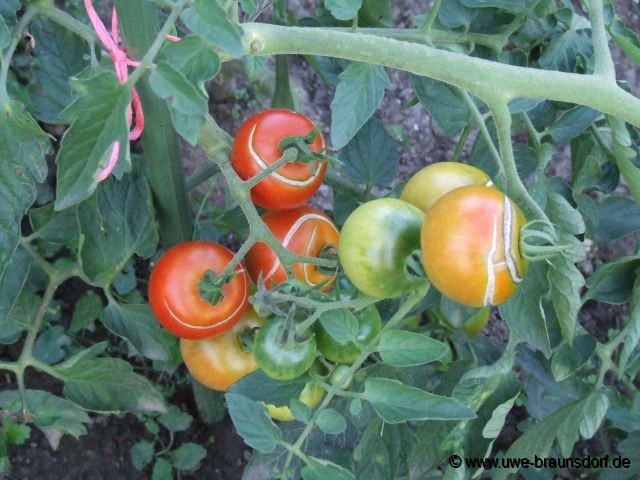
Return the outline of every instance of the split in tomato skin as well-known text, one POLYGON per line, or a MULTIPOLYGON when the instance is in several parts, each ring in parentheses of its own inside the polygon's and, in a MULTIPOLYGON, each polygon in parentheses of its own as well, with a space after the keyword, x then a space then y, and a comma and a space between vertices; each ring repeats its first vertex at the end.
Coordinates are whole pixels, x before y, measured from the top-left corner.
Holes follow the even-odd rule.
POLYGON ((413 175, 405 186, 399 199, 410 203, 426 213, 444 195, 458 188, 471 185, 488 186, 494 185, 489 176, 481 170, 473 166, 456 162, 439 162, 428 165, 413 175))
POLYGON ((527 263, 519 252, 519 233, 526 220, 519 208, 507 197, 496 189, 479 186, 468 186, 453 191, 445 195, 430 209, 422 228, 421 245, 425 270, 430 281, 443 295, 461 304, 473 307, 480 307, 500 304, 509 298, 515 291, 526 271, 527 263))
MULTIPOLYGON (((340 237, 339 231, 331 219, 320 210, 309 206, 303 206, 292 210, 282 211, 268 211, 261 217, 267 226, 281 244, 292 252, 302 256, 317 257, 323 249, 338 245, 340 237)), ((267 287, 287 280, 286 270, 274 250, 263 242, 257 242, 249 251, 245 259, 249 274, 256 283, 261 274, 267 287)), ((317 265, 306 263, 296 263, 292 268, 297 279, 312 287, 322 284, 321 291, 327 291, 335 281, 335 275, 327 275, 319 270, 317 265)))
POLYGON ((227 391, 230 386, 241 378, 257 369, 258 365, 252 352, 245 351, 242 345, 240 337, 245 331, 260 328, 266 321, 258 316, 250 306, 244 313, 241 318, 234 326, 222 333, 210 338, 199 340, 180 339, 180 348, 185 365, 196 380, 209 388, 219 391, 227 391))
POLYGON ((420 234, 425 215, 421 210, 406 202, 391 198, 381 198, 362 204, 348 217, 342 228, 339 247, 339 257, 346 276, 362 292, 373 297, 388 298, 398 297, 412 290, 417 284, 406 275, 405 266, 407 258, 416 250, 420 248, 420 234))
POLYGON ((202 241, 187 241, 173 246, 162 255, 152 270, 149 282, 149 302, 153 312, 162 326, 178 337, 190 339, 200 339, 210 337, 231 328, 241 317, 248 305, 249 289, 249 279, 242 264, 238 264, 234 270, 237 274, 223 286, 223 298, 214 306, 201 297, 199 286, 206 272, 210 270, 218 274, 222 273, 234 256, 230 250, 219 244, 202 241))
MULTIPOLYGON (((232 146, 231 159, 232 166, 243 180, 248 180, 278 160, 283 154, 279 146, 281 140, 287 137, 308 135, 315 126, 313 122, 302 114, 287 109, 269 109, 254 115, 247 119, 238 130, 232 146)), ((277 210, 291 209, 302 205, 314 195, 322 183, 327 167, 327 162, 318 160, 312 164, 305 162, 291 162, 283 166, 261 181, 251 189, 251 197, 254 203, 266 209, 277 210)), ((319 134, 309 147, 312 152, 322 152, 325 147, 323 135, 319 134)))

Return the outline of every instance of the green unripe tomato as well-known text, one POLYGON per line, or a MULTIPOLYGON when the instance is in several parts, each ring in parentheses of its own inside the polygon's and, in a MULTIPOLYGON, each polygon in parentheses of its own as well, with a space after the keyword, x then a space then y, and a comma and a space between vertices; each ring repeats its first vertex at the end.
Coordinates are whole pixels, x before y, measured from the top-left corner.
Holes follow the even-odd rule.
POLYGON ((339 247, 339 257, 345 273, 354 286, 364 293, 374 297, 388 298, 397 297, 410 291, 415 287, 416 281, 409 278, 405 272, 405 261, 412 252, 420 247, 420 234, 425 215, 421 210, 406 202, 391 198, 375 199, 361 205, 348 217, 342 229, 339 247))
POLYGON ((330 379, 330 383, 344 390, 348 390, 352 383, 352 376, 347 377, 347 372, 349 369, 349 367, 345 365, 339 365, 331 372, 330 379))

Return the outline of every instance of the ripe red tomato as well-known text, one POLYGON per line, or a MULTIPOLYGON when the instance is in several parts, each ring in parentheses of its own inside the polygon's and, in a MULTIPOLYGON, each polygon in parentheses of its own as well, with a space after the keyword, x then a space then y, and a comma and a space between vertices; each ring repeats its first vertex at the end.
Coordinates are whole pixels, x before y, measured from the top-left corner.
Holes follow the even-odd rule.
POLYGON ((445 296, 464 305, 478 307, 500 304, 512 295, 521 281, 527 267, 526 260, 520 256, 519 239, 520 230, 526 221, 522 212, 510 199, 496 189, 480 186, 467 186, 452 191, 437 201, 429 211, 422 228, 421 243, 423 262, 427 276, 434 286, 445 296))
POLYGON ((456 162, 439 162, 428 165, 413 175, 405 186, 399 199, 410 203, 427 213, 436 201, 447 193, 461 187, 475 185, 491 186, 493 184, 489 176, 481 170, 473 166, 456 162))
MULTIPOLYGON (((316 257, 326 245, 338 245, 339 239, 339 231, 331 219, 320 210, 309 206, 304 206, 292 210, 282 211, 269 211, 262 215, 262 219, 277 239, 289 250, 300 255, 316 257)), ((256 283, 261 273, 266 285, 281 283, 287 279, 287 273, 276 253, 266 243, 258 242, 249 251, 245 259, 249 274, 256 283)), ((329 289, 335 280, 335 275, 330 276, 321 272, 316 265, 305 263, 296 263, 293 268, 295 277, 313 287, 324 282, 323 291, 329 289)))
POLYGON ((180 346, 181 353, 185 364, 194 378, 204 385, 212 389, 220 391, 227 391, 230 385, 258 368, 254 354, 244 350, 241 343, 240 336, 244 331, 261 327, 265 322, 250 306, 236 324, 226 331, 213 337, 201 340, 194 340, 180 339, 180 346))
POLYGON ((199 284, 208 269, 220 274, 233 258, 233 252, 218 244, 201 241, 187 241, 174 246, 162 255, 153 269, 149 282, 149 302, 158 321, 173 334, 182 338, 193 339, 207 338, 231 328, 243 314, 248 304, 249 284, 247 275, 241 263, 235 267, 237 275, 223 286, 224 297, 214 306, 200 296, 199 284))
MULTIPOLYGON (((246 181, 272 164, 283 155, 278 143, 285 137, 307 135, 315 126, 312 121, 305 116, 296 112, 284 109, 270 109, 251 116, 239 128, 232 147, 231 157, 232 165, 240 177, 246 181)), ((278 169, 251 189, 251 195, 253 202, 262 207, 274 210, 290 209, 302 205, 315 194, 322 182, 327 166, 326 162, 317 161, 313 167, 310 163, 291 162, 278 169)), ((311 151, 320 153, 325 147, 323 135, 319 134, 310 146, 311 151)))

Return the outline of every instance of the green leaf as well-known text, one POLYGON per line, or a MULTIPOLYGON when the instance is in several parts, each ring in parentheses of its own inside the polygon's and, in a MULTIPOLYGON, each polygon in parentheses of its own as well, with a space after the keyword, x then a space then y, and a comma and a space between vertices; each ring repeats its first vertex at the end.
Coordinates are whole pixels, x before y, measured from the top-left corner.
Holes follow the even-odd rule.
MULTIPOLYGON (((578 441, 580 434, 587 439, 595 434, 606 414, 608 407, 608 399, 603 393, 597 392, 592 393, 558 410, 530 428, 514 442, 505 454, 505 457, 516 458, 518 457, 532 459, 536 456, 541 457, 547 457, 552 446, 557 440, 562 456, 570 457, 574 444, 578 441)), ((494 478, 504 479, 516 469, 498 469, 494 478)))
POLYGON ((185 75, 168 63, 160 62, 153 70, 148 81, 154 93, 168 102, 174 127, 191 145, 196 146, 198 139, 199 133, 205 121, 205 116, 208 111, 207 95, 190 82, 185 75))
POLYGON ((416 388, 405 385, 396 380, 370 377, 366 379, 363 399, 371 403, 375 411, 388 423, 399 423, 411 420, 468 420, 475 417, 474 413, 456 399, 435 395, 416 388))
POLYGON ((603 200, 598 203, 594 203, 595 210, 594 215, 588 217, 590 231, 592 232, 596 239, 602 242, 609 243, 624 237, 635 232, 640 231, 640 205, 630 198, 618 196, 606 196, 603 200))
POLYGON ((448 0, 441 3, 437 18, 445 27, 451 28, 464 27, 469 27, 472 21, 475 16, 475 12, 462 4, 461 0, 448 0))
POLYGON ((58 362, 64 358, 65 354, 65 347, 69 346, 71 342, 71 338, 65 334, 65 330, 63 326, 59 325, 55 325, 45 330, 37 337, 33 350, 33 354, 36 359, 47 364, 53 364, 58 362))
POLYGON ((114 73, 103 71, 88 79, 74 80, 71 86, 78 92, 78 96, 62 114, 62 121, 72 122, 70 127, 63 136, 56 160, 57 166, 57 179, 56 210, 62 210, 81 202, 90 196, 97 187, 100 170, 106 166, 115 141, 120 143, 120 153, 119 162, 124 161, 126 166, 130 163, 128 134, 129 130, 126 111, 132 97, 127 87, 120 84, 114 73))
POLYGON ((493 411, 491 417, 483 428, 482 433, 483 438, 490 439, 496 439, 505 425, 507 417, 520 393, 497 406, 493 411))
POLYGON ((324 5, 336 19, 346 21, 351 20, 357 16, 358 11, 362 6, 362 0, 324 0, 324 5))
MULTIPOLYGON (((32 422, 44 433, 52 448, 56 450, 63 435, 67 434, 76 438, 87 433, 85 425, 90 422, 90 418, 84 410, 69 401, 42 390, 26 389, 26 395, 27 403, 32 422)), ((0 393, 0 408, 5 412, 17 415, 22 414, 22 404, 20 395, 18 390, 5 390, 0 393)))
POLYGON ((11 27, 15 24, 16 20, 16 12, 21 8, 21 4, 19 0, 0 0, 0 17, 4 18, 8 26, 11 27))
POLYGON ((317 426, 324 432, 331 435, 337 435, 343 433, 347 427, 345 418, 334 410, 328 408, 319 412, 316 421, 317 426))
POLYGON ((242 44, 242 28, 236 23, 232 23, 224 10, 219 4, 217 0, 195 0, 192 7, 187 9, 182 12, 181 17, 187 27, 194 33, 200 36, 212 46, 221 48, 235 58, 239 58, 243 55, 244 51, 242 44))
POLYGON ((582 305, 580 294, 581 289, 585 283, 584 279, 580 271, 572 261, 563 256, 557 256, 550 260, 550 267, 547 276, 551 287, 550 289, 552 304, 560 325, 563 338, 567 341, 569 345, 573 345, 573 338, 576 330, 578 313, 582 305))
POLYGON ((221 421, 224 417, 226 412, 226 407, 224 401, 224 394, 206 387, 195 380, 192 380, 192 384, 193 394, 200 420, 207 424, 210 424, 221 421))
POLYGON ((331 337, 338 342, 341 343, 355 342, 359 332, 359 326, 358 321, 354 314, 347 310, 343 309, 338 309, 325 312, 320 317, 320 322, 322 326, 331 337))
POLYGON ((628 365, 630 359, 640 343, 640 281, 636 278, 633 289, 633 296, 629 305, 630 313, 625 337, 623 347, 620 353, 618 364, 619 372, 620 376, 624 374, 628 365))
POLYGON ((595 120, 599 118, 602 114, 588 107, 582 106, 577 106, 563 113, 553 124, 549 129, 549 133, 556 142, 561 143, 566 143, 584 132, 595 120))
POLYGON ((541 261, 530 264, 522 282, 512 297, 498 307, 500 314, 509 327, 513 335, 540 351, 548 358, 551 354, 551 346, 546 317, 542 301, 548 290, 547 277, 547 265, 541 261), (521 312, 527 312, 526 316, 521 312))
POLYGON ((49 139, 30 115, 24 111, 23 105, 15 101, 7 104, 0 103, 0 172, 0 228, 0 279, 17 247, 20 235, 21 221, 26 210, 34 203, 37 194, 36 183, 42 183, 46 178, 47 172, 46 155, 50 147, 49 139))
POLYGON ((384 68, 380 66, 364 63, 353 62, 339 75, 340 81, 335 92, 334 98, 331 104, 332 117, 331 132, 331 138, 334 149, 338 150, 346 146, 378 108, 384 96, 384 92, 390 86, 390 80, 384 68))
POLYGON ((562 196, 551 191, 548 195, 547 210, 550 216, 560 229, 568 233, 575 235, 579 235, 584 233, 586 228, 582 217, 578 211, 562 196))
POLYGON ((530 7, 534 4, 539 2, 539 0, 461 0, 462 4, 470 8, 496 8, 514 13, 527 13, 530 7))
POLYGON ((310 407, 303 402, 296 398, 293 398, 290 403, 289 407, 294 418, 299 421, 306 423, 308 423, 311 417, 312 412, 310 407))
POLYGON ((634 31, 626 27, 622 21, 616 18, 609 26, 609 32, 616 43, 617 43, 627 56, 631 58, 636 64, 640 65, 640 39, 634 31))
POLYGON ((356 478, 365 478, 375 480, 382 480, 398 478, 397 472, 404 456, 403 448, 404 444, 402 436, 404 426, 400 425, 385 424, 379 417, 374 417, 362 434, 359 442, 353 452, 353 459, 356 463, 354 471, 356 478))
POLYGON ((588 288, 583 298, 583 303, 591 299, 602 302, 613 304, 623 304, 628 301, 632 293, 632 288, 637 275, 637 270, 640 265, 640 256, 625 256, 600 266, 587 280, 586 284, 588 288))
POLYGON ((76 214, 76 210, 71 208, 60 211, 55 211, 53 204, 49 204, 42 207, 29 209, 29 218, 35 237, 41 240, 61 245, 67 244, 73 239, 78 236, 79 232, 76 214))
POLYGON ((0 52, 10 44, 11 32, 2 16, 0 16, 0 52))
POLYGON ((254 2, 253 0, 240 0, 240 5, 243 11, 248 14, 251 15, 257 12, 257 7, 254 2))
POLYGON ((37 82, 29 86, 28 92, 30 100, 36 111, 37 118, 41 121, 54 124, 60 123, 60 114, 72 101, 73 93, 68 80, 82 71, 88 64, 89 47, 86 41, 71 31, 54 22, 40 17, 30 25, 30 32, 34 38, 35 44, 33 73, 37 82))
POLYGON ((199 445, 194 443, 187 443, 182 445, 171 453, 171 462, 174 468, 183 471, 188 471, 195 470, 199 465, 201 461, 205 458, 207 453, 206 449, 199 445))
POLYGON ((172 467, 169 461, 163 458, 159 458, 155 463, 152 472, 151 480, 173 480, 172 467))
POLYGON ((17 424, 13 418, 14 417, 6 416, 2 420, 2 436, 4 437, 4 441, 8 444, 17 445, 23 445, 29 438, 31 434, 31 428, 27 425, 21 424, 17 424))
POLYGON ((111 177, 101 184, 96 195, 82 203, 78 208, 77 216, 82 236, 80 244, 80 261, 83 273, 93 283, 105 288, 113 282, 120 271, 134 254, 148 259, 155 251, 158 240, 158 235, 150 189, 143 174, 137 168, 119 181, 111 177))
POLYGON ((11 314, 27 281, 31 265, 29 256, 25 250, 19 248, 14 254, 6 268, 4 274, 0 275, 0 331, 6 334, 9 330, 22 330, 21 326, 11 318, 11 314))
POLYGON ((95 320, 99 319, 103 310, 102 300, 94 291, 90 290, 77 301, 74 307, 71 324, 69 329, 70 333, 76 333, 84 329, 94 330, 94 324, 95 320))
POLYGON ((179 42, 172 42, 163 47, 161 54, 166 61, 184 75, 190 82, 195 83, 209 80, 217 75, 220 70, 220 61, 218 56, 210 47, 210 46, 199 37, 195 36, 187 36, 182 38, 179 42))
POLYGON ((130 451, 130 457, 135 469, 141 471, 150 463, 153 458, 154 450, 154 444, 151 442, 142 441, 134 444, 130 451))
POLYGON ((551 369, 555 379, 559 382, 566 380, 589 361, 594 353, 597 345, 596 339, 592 336, 587 334, 576 337, 572 346, 565 342, 560 345, 554 353, 551 364, 551 369))
POLYGON ((589 58, 593 55, 593 49, 591 39, 589 33, 585 30, 569 30, 559 35, 554 37, 540 58, 539 63, 542 68, 549 70, 557 70, 570 73, 575 72, 580 57, 589 58))
POLYGON ((424 108, 428 111, 447 137, 451 138, 460 133, 470 123, 470 113, 465 103, 456 89, 442 82, 425 77, 412 75, 412 80, 413 86, 420 101, 424 108))
POLYGON ((368 187, 387 185, 392 181, 397 172, 400 159, 397 142, 387 132, 383 124, 376 118, 371 118, 350 141, 340 153, 340 158, 343 162, 343 169, 350 178, 356 182, 364 184, 368 187))
POLYGON ((416 333, 400 330, 387 330, 382 334, 379 345, 377 349, 381 356, 384 363, 393 366, 399 367, 419 365, 436 361, 445 357, 450 351, 448 345, 420 333, 416 333))
POLYGON ((134 372, 132 366, 125 361, 114 358, 97 358, 79 361, 71 365, 65 365, 54 367, 65 384, 63 391, 65 397, 86 409, 101 412, 162 412, 166 410, 162 394, 144 377, 134 372))
POLYGON ((278 427, 272 422, 267 413, 266 407, 241 395, 233 393, 228 393, 225 395, 231 418, 238 433, 243 439, 247 445, 263 453, 268 453, 273 451, 282 439, 282 434, 278 427))
POLYGON ((292 380, 284 382, 277 381, 269 377, 259 369, 247 375, 246 375, 230 386, 229 392, 241 395, 252 400, 278 406, 287 406, 292 398, 298 398, 309 380, 309 376, 302 376, 292 380))
POLYGON ((180 409, 174 405, 170 405, 164 413, 157 417, 157 421, 170 431, 173 432, 180 432, 188 429, 192 423, 193 417, 180 409))
POLYGON ((128 305, 122 305, 115 302, 110 302, 103 312, 101 319, 102 323, 113 333, 129 341, 140 354, 152 360, 166 361, 171 358, 171 351, 176 339, 160 326, 152 313, 148 304, 128 305))
POLYGON ((355 477, 352 473, 340 466, 327 460, 308 457, 306 466, 302 470, 302 478, 305 480, 355 480, 355 477))

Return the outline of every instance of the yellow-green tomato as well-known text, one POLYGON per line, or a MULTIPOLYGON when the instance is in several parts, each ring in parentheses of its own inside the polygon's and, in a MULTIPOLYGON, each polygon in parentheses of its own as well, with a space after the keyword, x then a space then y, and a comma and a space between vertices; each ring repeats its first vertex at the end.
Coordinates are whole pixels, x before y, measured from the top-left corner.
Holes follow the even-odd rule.
POLYGON ((436 201, 449 192, 461 187, 474 185, 483 186, 492 186, 491 178, 481 170, 470 165, 454 162, 438 162, 425 167, 412 176, 402 191, 400 199, 420 208, 426 214, 436 201))
MULTIPOLYGON (((315 408, 323 397, 325 393, 324 389, 319 385, 314 382, 308 382, 305 386, 300 395, 299 400, 311 409, 315 408)), ((290 421, 294 420, 293 414, 288 406, 278 406, 270 404, 267 407, 269 415, 275 420, 284 421, 290 421)))

